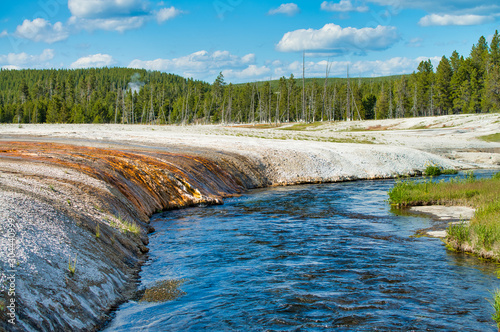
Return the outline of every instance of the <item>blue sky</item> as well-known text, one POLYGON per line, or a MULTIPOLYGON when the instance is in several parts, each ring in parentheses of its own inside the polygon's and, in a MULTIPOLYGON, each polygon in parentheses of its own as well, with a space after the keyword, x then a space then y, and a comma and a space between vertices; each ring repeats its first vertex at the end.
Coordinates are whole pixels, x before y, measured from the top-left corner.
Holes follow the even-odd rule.
POLYGON ((293 75, 302 76, 302 53, 306 52, 306 77, 324 76, 327 63, 331 63, 331 76, 345 76, 347 64, 353 77, 364 77, 411 73, 422 59, 431 59, 436 67, 442 55, 450 56, 454 50, 467 57, 472 45, 483 35, 489 40, 499 25, 500 3, 496 0, 370 0, 296 1, 292 2, 236 0, 186 1, 122 0, 21 0, 17 1, 3 1, 0 5, 0 67, 6 69, 35 68, 76 68, 116 66, 158 70, 212 82, 220 71, 227 81, 237 83, 293 75))

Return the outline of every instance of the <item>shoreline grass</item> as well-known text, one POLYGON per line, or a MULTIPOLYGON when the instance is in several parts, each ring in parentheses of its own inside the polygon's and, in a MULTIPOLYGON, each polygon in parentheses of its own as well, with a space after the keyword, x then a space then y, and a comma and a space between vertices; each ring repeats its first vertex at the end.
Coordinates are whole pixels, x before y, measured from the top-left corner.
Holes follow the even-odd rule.
MULTIPOLYGON (((451 179, 450 182, 426 180, 422 181, 408 180, 398 181, 392 190, 388 192, 390 203, 400 207, 429 204, 450 205, 466 205, 476 208, 474 216, 470 222, 465 221, 447 226, 446 247, 459 251, 470 252, 482 257, 500 261, 500 171, 488 179, 476 179, 471 172, 461 179, 451 179)), ((489 300, 494 310, 491 317, 500 332, 500 292, 498 288, 492 295, 493 300, 489 300)))
POLYGON ((390 203, 401 208, 410 206, 425 205, 457 205, 473 207, 476 211, 470 223, 453 224, 448 227, 446 242, 453 248, 457 250, 472 252, 482 257, 500 260, 500 172, 487 179, 476 179, 471 171, 462 178, 451 179, 448 183, 443 180, 437 182, 430 178, 422 181, 410 180, 400 180, 388 193, 390 203))
POLYGON ((494 310, 494 312, 492 315, 492 320, 497 324, 497 328, 499 332, 500 330, 500 290, 496 289, 492 294, 492 296, 493 300, 489 300, 489 301, 492 306, 494 310))

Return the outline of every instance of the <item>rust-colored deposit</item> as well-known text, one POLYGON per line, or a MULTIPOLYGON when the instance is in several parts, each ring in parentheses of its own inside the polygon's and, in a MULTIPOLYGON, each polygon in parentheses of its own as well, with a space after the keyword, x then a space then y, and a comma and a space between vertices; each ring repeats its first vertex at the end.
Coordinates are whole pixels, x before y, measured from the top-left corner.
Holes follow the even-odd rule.
POLYGON ((224 170, 215 163, 203 157, 155 151, 137 152, 79 146, 64 144, 24 142, 2 142, 0 149, 0 157, 26 160, 57 165, 76 170, 105 182, 120 192, 141 212, 149 216, 156 211, 187 206, 199 203, 220 203, 222 197, 240 193, 243 189, 242 183, 235 177, 224 170))

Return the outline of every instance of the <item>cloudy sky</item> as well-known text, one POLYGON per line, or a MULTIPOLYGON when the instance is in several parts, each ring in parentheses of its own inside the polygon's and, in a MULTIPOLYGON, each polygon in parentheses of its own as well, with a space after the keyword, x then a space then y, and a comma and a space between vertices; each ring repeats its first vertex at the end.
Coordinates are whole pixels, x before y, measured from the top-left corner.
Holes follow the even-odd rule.
POLYGON ((495 29, 499 29, 500 3, 496 0, 368 0, 302 1, 289 2, 240 0, 180 1, 131 0, 20 0, 0 2, 0 67, 6 69, 35 68, 78 68, 115 66, 158 70, 212 82, 220 71, 228 81, 236 83, 302 74, 302 53, 306 53, 306 77, 324 76, 327 63, 331 64, 331 76, 345 76, 347 64, 353 77, 364 77, 411 73, 422 59, 431 59, 436 66, 442 55, 450 56, 454 49, 466 56, 482 34, 490 41, 495 29))

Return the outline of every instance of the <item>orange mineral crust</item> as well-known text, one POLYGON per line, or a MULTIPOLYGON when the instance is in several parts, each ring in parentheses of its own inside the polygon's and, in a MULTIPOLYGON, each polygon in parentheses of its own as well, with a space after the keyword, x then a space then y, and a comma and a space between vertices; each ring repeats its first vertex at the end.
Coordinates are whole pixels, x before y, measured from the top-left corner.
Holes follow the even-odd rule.
POLYGON ((136 208, 147 215, 151 215, 155 211, 182 207, 202 203, 221 203, 221 198, 233 194, 241 192, 244 188, 239 180, 208 159, 196 156, 161 152, 150 153, 132 152, 70 145, 66 144, 19 142, 3 142, 0 151, 0 158, 18 158, 29 161, 57 165, 78 171, 100 180, 119 190, 136 208))
MULTIPOLYGON (((140 267, 147 258, 148 233, 153 231, 148 219, 154 212, 200 204, 222 204, 222 198, 239 194, 248 187, 245 178, 230 161, 214 160, 195 154, 159 152, 153 149, 129 150, 108 149, 64 144, 8 141, 0 143, 0 219, 15 231, 16 248, 16 278, 23 281, 16 284, 17 313, 21 320, 15 330, 63 330, 84 331, 97 329, 109 318, 108 313, 119 304, 135 296, 140 267)), ((0 330, 8 329, 6 311, 0 311, 0 330)), ((0 306, 10 300, 0 292, 0 306)), ((2 268, 7 268, 2 257, 2 268)))

